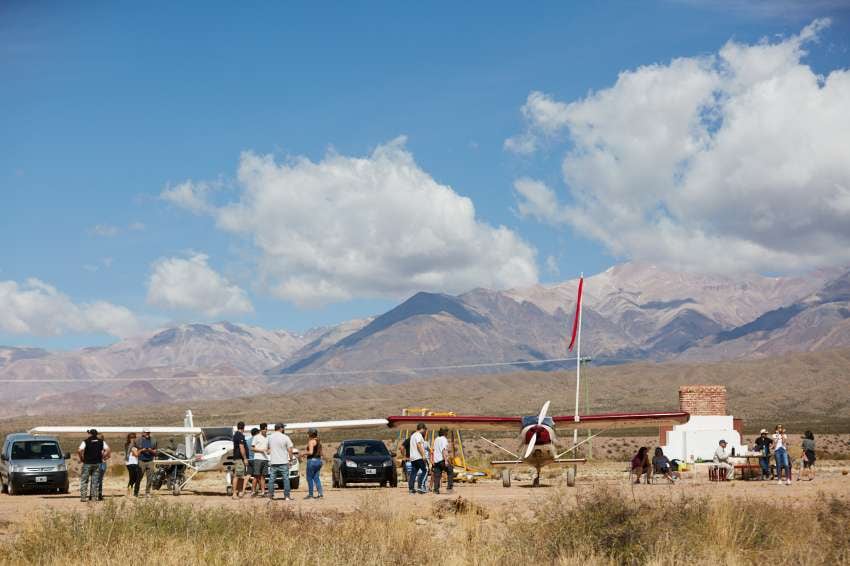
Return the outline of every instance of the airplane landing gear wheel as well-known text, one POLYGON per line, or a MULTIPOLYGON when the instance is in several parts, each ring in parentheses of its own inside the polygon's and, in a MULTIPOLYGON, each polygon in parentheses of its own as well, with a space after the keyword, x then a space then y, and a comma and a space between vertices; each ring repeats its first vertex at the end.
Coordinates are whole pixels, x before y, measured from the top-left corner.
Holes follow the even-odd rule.
POLYGON ((172 494, 175 496, 179 496, 181 492, 181 486, 179 482, 175 482, 173 485, 172 490, 172 494))
POLYGON ((501 471, 501 476, 503 487, 508 488, 512 485, 511 484, 510 470, 506 468, 501 471))
POLYGON ((228 485, 226 488, 226 494, 229 498, 230 497, 233 495, 233 489, 232 485, 228 485))
POLYGON ((574 487, 576 478, 576 467, 569 467, 566 471, 566 482, 568 487, 574 487))
POLYGON ((540 487, 540 480, 539 475, 534 478, 532 485, 533 488, 537 488, 540 487))

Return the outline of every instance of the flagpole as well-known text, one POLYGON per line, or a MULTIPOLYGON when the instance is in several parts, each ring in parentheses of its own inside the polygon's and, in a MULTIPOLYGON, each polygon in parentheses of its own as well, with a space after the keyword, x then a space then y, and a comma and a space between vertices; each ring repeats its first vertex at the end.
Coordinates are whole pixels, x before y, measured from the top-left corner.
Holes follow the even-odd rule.
MULTIPOLYGON (((579 297, 578 312, 578 321, 576 341, 576 382, 575 405, 574 421, 578 424, 579 420, 580 379, 581 351, 581 327, 583 306, 580 295, 579 297)), ((574 430, 574 436, 573 443, 575 446, 578 442, 578 429, 577 426, 574 430)), ((583 281, 583 271, 580 276, 580 281, 583 281)))

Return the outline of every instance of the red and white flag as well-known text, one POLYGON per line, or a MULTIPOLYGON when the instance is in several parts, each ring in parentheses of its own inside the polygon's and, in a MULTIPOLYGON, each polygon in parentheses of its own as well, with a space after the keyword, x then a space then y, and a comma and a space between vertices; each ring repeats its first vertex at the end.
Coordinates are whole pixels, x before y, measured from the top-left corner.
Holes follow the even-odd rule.
POLYGON ((568 351, 572 351, 576 341, 580 322, 581 303, 583 286, 583 275, 579 280, 577 301, 571 339, 569 346, 568 351))

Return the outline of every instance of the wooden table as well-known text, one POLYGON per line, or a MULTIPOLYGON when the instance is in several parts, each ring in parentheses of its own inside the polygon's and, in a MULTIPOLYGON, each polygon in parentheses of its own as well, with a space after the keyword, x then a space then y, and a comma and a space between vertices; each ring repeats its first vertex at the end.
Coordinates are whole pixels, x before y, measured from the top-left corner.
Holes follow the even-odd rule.
POLYGON ((744 455, 737 455, 733 457, 743 459, 747 462, 744 464, 735 464, 734 468, 741 471, 741 480, 752 480, 761 478, 762 474, 761 468, 759 460, 764 456, 760 454, 746 454, 744 455), (755 464, 750 463, 751 460, 756 460, 755 464))

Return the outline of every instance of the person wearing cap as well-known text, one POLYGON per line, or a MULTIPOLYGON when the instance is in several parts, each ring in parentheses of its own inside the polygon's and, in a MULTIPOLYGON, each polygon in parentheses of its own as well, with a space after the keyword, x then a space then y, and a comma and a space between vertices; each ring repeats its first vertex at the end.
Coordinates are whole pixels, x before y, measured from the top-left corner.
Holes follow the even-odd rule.
POLYGON ((727 481, 731 481, 734 477, 734 467, 729 460, 731 454, 729 450, 727 450, 727 443, 725 440, 721 439, 714 455, 714 467, 718 469, 726 469, 726 477, 727 481))
POLYGON ((773 441, 768 435, 768 431, 764 428, 760 430, 760 434, 754 443, 756 450, 761 456, 759 460, 762 473, 762 480, 766 480, 770 479, 770 452, 773 441))
POLYGON ((81 501, 86 502, 92 499, 102 500, 102 491, 101 484, 102 480, 101 465, 103 461, 109 457, 110 453, 109 447, 98 434, 96 429, 87 430, 89 436, 78 446, 78 456, 82 466, 80 489, 80 495, 81 501))
POLYGON ((252 440, 251 451, 253 455, 252 474, 254 479, 253 483, 252 496, 263 495, 266 490, 266 477, 268 473, 268 450, 267 423, 260 423, 258 433, 252 435, 252 440))
POLYGON ((321 442, 318 437, 318 430, 311 427, 308 431, 308 443, 305 451, 306 455, 306 474, 308 489, 308 494, 305 499, 314 498, 314 486, 316 491, 315 498, 323 498, 323 491, 320 477, 320 473, 322 466, 322 447, 321 442))
POLYGON ((452 466, 448 440, 446 436, 448 432, 446 428, 440 428, 438 432, 438 436, 434 439, 432 451, 433 469, 433 490, 435 494, 440 494, 441 477, 444 470, 447 475, 447 492, 453 492, 453 466, 452 466))
POLYGON ((423 489, 417 486, 416 481, 419 474, 422 473, 424 477, 427 473, 427 467, 425 459, 426 452, 425 447, 426 444, 423 435, 427 432, 427 428, 425 424, 421 422, 417 424, 416 431, 411 436, 409 457, 411 464, 411 472, 408 477, 409 494, 422 493, 426 493, 423 489))
MULTIPOLYGON (((158 450, 158 445, 156 440, 151 437, 150 429, 144 428, 141 436, 137 441, 135 445, 138 453, 139 473, 145 477, 145 498, 150 497, 152 478, 155 468, 153 462, 156 457, 158 450)), ((140 480, 134 485, 134 496, 139 497, 140 480)))
POLYGON ((289 466, 292 458, 294 445, 288 435, 284 434, 284 426, 280 423, 276 423, 274 427, 275 431, 269 437, 268 443, 269 457, 269 475, 268 496, 270 500, 274 500, 274 495, 276 480, 279 476, 283 478, 284 490, 284 500, 293 500, 290 494, 290 489, 289 466))

